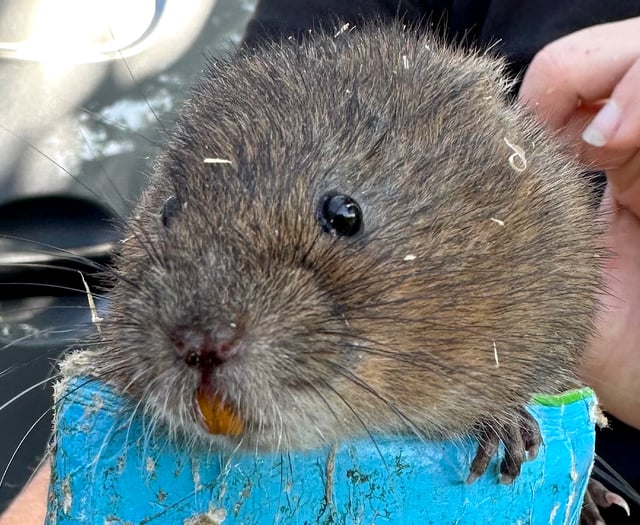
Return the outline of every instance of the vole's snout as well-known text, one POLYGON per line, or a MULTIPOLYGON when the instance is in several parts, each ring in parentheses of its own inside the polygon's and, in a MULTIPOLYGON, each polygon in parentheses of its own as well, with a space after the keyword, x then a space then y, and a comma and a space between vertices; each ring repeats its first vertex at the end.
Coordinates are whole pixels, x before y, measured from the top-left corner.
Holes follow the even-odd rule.
POLYGON ((241 331, 234 323, 226 326, 214 325, 207 328, 178 326, 170 330, 169 337, 177 356, 181 359, 190 367, 196 369, 199 373, 200 378, 194 391, 194 403, 202 425, 207 432, 211 434, 231 436, 239 436, 243 433, 245 424, 236 407, 229 403, 223 389, 219 391, 219 387, 213 379, 213 370, 237 356, 240 351, 241 331))
POLYGON ((239 351, 239 335, 234 325, 225 327, 221 326, 208 329, 191 328, 180 326, 173 329, 170 333, 170 339, 176 353, 187 365, 204 371, 213 369, 237 355, 239 351))

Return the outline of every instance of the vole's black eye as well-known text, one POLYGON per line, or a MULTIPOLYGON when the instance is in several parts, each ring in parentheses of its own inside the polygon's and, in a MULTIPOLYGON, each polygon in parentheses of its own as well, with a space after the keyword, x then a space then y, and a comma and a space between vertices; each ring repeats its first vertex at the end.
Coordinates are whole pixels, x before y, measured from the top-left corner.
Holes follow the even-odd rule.
POLYGON ((181 209, 181 205, 178 199, 174 194, 164 201, 161 210, 161 220, 164 227, 169 227, 172 221, 181 209))
POLYGON ((317 219, 324 230, 330 233, 334 233, 340 236, 352 236, 358 233, 361 229, 363 224, 363 220, 361 208, 355 200, 348 195, 332 193, 327 193, 321 199, 318 208, 317 215, 317 219))

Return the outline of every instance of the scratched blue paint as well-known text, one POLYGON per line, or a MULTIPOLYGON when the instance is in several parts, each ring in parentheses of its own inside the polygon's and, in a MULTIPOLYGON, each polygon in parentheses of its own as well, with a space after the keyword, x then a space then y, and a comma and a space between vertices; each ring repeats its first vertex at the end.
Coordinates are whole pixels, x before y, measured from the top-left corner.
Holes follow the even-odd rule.
POLYGON ((64 387, 58 408, 47 525, 94 524, 264 525, 281 524, 389 525, 564 524, 578 524, 580 506, 593 459, 594 435, 592 414, 595 401, 591 394, 576 397, 562 406, 531 405, 530 409, 541 425, 544 441, 537 460, 524 464, 522 474, 511 487, 498 484, 496 459, 490 464, 488 473, 470 486, 464 483, 477 444, 471 439, 424 443, 411 439, 376 438, 377 447, 368 439, 341 444, 336 453, 331 505, 325 503, 327 450, 290 454, 231 454, 219 452, 193 457, 159 435, 149 436, 140 417, 132 417, 130 406, 103 384, 74 378, 64 387))

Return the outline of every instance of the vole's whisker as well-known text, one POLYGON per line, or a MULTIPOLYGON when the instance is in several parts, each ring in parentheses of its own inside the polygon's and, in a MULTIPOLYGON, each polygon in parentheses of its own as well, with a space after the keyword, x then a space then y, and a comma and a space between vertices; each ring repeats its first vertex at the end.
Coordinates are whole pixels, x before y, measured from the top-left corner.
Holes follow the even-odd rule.
MULTIPOLYGON (((0 282, 0 287, 7 286, 15 287, 16 286, 28 286, 33 287, 42 288, 46 290, 55 290, 59 291, 79 293, 81 294, 86 293, 86 289, 68 286, 52 284, 48 283, 30 282, 24 281, 26 282, 0 282)), ((96 294, 92 292, 92 296, 104 299, 108 296, 96 294)))
POLYGON ((0 412, 30 392, 42 386, 47 384, 52 379, 46 378, 35 383, 18 394, 15 395, 11 398, 3 403, 0 407, 0 412))
MULTIPOLYGON (((100 263, 90 257, 86 256, 81 253, 81 249, 74 250, 61 248, 55 245, 41 241, 5 234, 0 234, 0 238, 27 243, 44 249, 31 249, 28 253, 50 257, 57 256, 62 260, 75 261, 101 272, 110 272, 110 267, 100 263)), ((49 268, 64 271, 66 267, 51 264, 35 262, 23 261, 12 262, 5 258, 0 260, 1 266, 20 266, 38 268, 49 268)), ((111 247, 111 243, 106 243, 105 248, 111 247)), ((86 249, 94 250, 96 247, 90 247, 86 249)), ((67 269, 70 271, 78 271, 73 269, 67 269)))
POLYGON ((632 501, 639 505, 640 505, 640 494, 614 469, 600 456, 596 454, 595 460, 595 464, 593 468, 594 473, 613 488, 619 491, 632 501))
POLYGON ((31 433, 40 422, 50 413, 52 409, 48 408, 38 417, 25 433, 17 445, 14 451, 11 455, 8 462, 0 476, 0 488, 2 487, 6 478, 8 472, 14 460, 21 448, 24 443, 31 433))
MULTIPOLYGON (((4 125, 0 123, 0 127, 7 133, 21 142, 29 148, 33 150, 46 159, 71 178, 76 183, 90 193, 99 202, 103 200, 104 196, 97 193, 94 189, 89 186, 77 175, 72 173, 61 164, 48 154, 23 137, 4 125)), ((111 206, 114 210, 113 206, 111 206)))
POLYGON ((353 415, 356 418, 374 446, 380 458, 383 465, 387 467, 384 456, 380 450, 377 442, 373 433, 366 422, 362 418, 362 417, 358 412, 345 397, 344 395, 335 388, 328 382, 325 381, 321 383, 325 388, 331 390, 353 415))

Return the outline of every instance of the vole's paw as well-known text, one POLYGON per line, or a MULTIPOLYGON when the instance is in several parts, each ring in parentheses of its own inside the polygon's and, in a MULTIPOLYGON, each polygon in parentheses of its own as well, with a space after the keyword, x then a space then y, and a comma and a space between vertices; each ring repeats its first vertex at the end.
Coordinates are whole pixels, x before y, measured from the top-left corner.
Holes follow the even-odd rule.
POLYGON ((629 516, 630 514, 630 509, 626 501, 619 495, 609 490, 599 482, 591 478, 586 491, 582 507, 580 525, 605 525, 605 521, 601 516, 599 509, 616 505, 624 509, 629 516))
POLYGON ((528 460, 533 460, 537 455, 542 440, 538 423, 525 409, 519 409, 514 420, 498 425, 495 420, 488 419, 480 424, 476 433, 479 443, 478 450, 470 468, 470 473, 467 479, 467 483, 471 483, 484 474, 491 459, 496 455, 500 441, 504 443, 505 455, 500 464, 500 482, 504 484, 510 484, 520 473, 522 463, 528 460))

